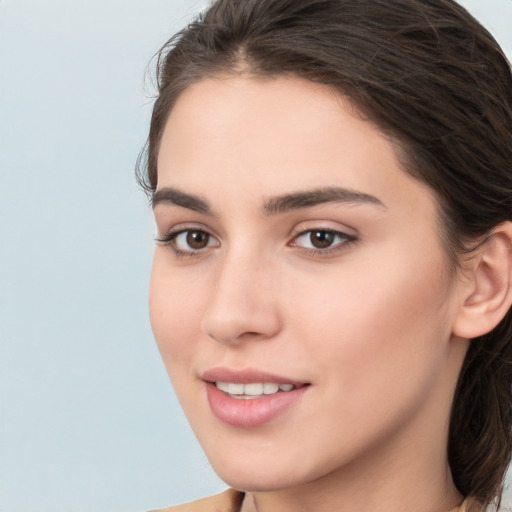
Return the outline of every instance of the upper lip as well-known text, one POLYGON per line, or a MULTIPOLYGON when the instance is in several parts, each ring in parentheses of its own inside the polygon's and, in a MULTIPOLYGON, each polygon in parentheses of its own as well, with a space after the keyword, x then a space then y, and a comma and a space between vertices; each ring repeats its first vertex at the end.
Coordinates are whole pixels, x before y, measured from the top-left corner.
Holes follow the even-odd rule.
POLYGON ((299 381, 283 376, 252 368, 240 369, 225 367, 215 367, 205 371, 201 374, 201 378, 205 381, 210 382, 218 382, 216 381, 244 384, 255 383, 266 383, 289 384, 296 386, 301 386, 307 383, 303 381, 299 381))

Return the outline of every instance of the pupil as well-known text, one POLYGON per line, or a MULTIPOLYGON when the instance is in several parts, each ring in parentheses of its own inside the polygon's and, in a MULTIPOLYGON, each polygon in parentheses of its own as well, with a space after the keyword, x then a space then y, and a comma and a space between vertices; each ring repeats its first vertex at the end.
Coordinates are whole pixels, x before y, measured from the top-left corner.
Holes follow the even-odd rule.
POLYGON ((190 231, 187 235, 187 244, 192 248, 197 249, 201 249, 207 246, 208 242, 208 234, 204 232, 200 231, 190 231))
POLYGON ((334 234, 327 231, 316 231, 311 234, 311 242, 314 247, 319 248, 326 248, 332 245, 334 239, 334 234))

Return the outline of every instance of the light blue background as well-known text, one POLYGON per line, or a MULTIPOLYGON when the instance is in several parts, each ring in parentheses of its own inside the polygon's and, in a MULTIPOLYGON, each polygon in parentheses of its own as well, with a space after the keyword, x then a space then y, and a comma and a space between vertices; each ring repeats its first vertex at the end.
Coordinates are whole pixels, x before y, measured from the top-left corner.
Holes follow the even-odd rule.
MULTIPOLYGON (((147 285, 151 261, 153 224, 145 195, 138 189, 133 176, 134 162, 144 141, 149 120, 152 86, 144 87, 144 72, 149 60, 163 42, 206 4, 200 0, 0 0, 0 481, 0 512, 102 512, 135 512, 194 499, 224 489, 191 434, 170 387, 151 334, 147 311, 147 285)), ((512 56, 512 0, 468 0, 463 3, 492 30, 507 52, 512 56)))

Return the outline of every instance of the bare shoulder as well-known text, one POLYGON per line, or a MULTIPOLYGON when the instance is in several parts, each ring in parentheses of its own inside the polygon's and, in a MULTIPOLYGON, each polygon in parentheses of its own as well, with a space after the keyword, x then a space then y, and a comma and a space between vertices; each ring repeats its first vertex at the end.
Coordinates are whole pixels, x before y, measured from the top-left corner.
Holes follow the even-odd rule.
POLYGON ((243 499, 243 493, 229 488, 228 490, 222 493, 188 503, 152 511, 150 512, 237 512, 243 499))

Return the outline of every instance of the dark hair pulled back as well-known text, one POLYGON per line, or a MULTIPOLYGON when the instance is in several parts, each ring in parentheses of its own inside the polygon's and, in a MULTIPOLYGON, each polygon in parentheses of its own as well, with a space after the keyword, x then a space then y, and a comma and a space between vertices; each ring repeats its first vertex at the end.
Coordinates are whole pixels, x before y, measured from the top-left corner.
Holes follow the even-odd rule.
MULTIPOLYGON (((167 43, 159 53, 157 66, 158 96, 154 105, 148 142, 138 161, 138 180, 150 195, 157 187, 157 159, 160 139, 168 116, 179 94, 188 86, 208 76, 244 73, 269 76, 287 73, 332 86, 352 101, 361 115, 377 125, 394 143, 404 171, 431 187, 437 196, 443 242, 455 266, 470 244, 481 240, 499 224, 512 218, 512 81, 510 65, 496 41, 468 12, 452 0, 216 0, 209 9, 167 43)), ((471 341, 455 394, 450 426, 448 456, 454 481, 461 494, 474 497, 484 504, 500 500, 503 478, 511 457, 512 397, 512 315, 511 310, 492 332, 471 341)))

